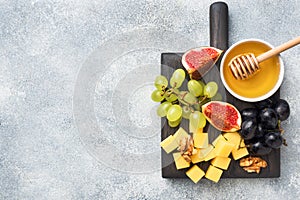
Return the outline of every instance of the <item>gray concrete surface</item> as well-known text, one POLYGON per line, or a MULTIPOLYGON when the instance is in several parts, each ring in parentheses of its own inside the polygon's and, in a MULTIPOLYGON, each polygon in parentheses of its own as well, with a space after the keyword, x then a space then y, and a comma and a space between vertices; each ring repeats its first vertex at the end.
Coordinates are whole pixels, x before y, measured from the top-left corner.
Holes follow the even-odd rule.
MULTIPOLYGON (((122 0, 109 1, 101 0, 0 0, 0 191, 0 199, 168 199, 298 199, 300 195, 300 147, 299 110, 300 104, 299 75, 300 47, 281 53, 286 69, 284 82, 281 88, 283 98, 288 100, 291 106, 291 117, 283 125, 289 146, 282 148, 281 167, 281 177, 276 179, 230 179, 222 180, 217 184, 204 180, 196 185, 189 180, 172 180, 162 179, 159 164, 159 120, 153 112, 156 105, 149 100, 148 96, 153 88, 149 85, 153 77, 159 73, 160 52, 169 51, 182 51, 195 45, 204 46, 209 44, 208 13, 209 6, 213 1, 208 0, 146 1, 122 0), (96 121, 97 130, 101 130, 98 135, 83 129, 92 125, 81 120, 90 115, 83 105, 87 99, 92 108, 92 114, 96 121), (102 142, 110 142, 113 148, 123 152, 125 158, 120 160, 120 155, 100 148, 102 142), (81 96, 86 88, 91 96, 81 96), (80 79, 87 71, 90 76, 80 79), (153 158, 152 162, 140 162, 153 158)), ((230 44, 245 38, 258 38, 277 45, 299 35, 300 25, 300 1, 258 0, 233 0, 228 2, 230 17, 230 44)))

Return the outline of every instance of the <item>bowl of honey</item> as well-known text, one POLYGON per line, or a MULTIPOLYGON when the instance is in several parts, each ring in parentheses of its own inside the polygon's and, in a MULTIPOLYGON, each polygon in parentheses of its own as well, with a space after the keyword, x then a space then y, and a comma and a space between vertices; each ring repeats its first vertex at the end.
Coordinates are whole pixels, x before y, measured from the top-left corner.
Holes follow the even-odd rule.
POLYGON ((279 88, 282 83, 284 75, 284 65, 280 55, 274 56, 264 61, 259 64, 260 68, 258 72, 249 78, 245 80, 237 80, 232 73, 228 63, 232 60, 231 59, 238 55, 248 53, 253 53, 255 57, 275 47, 270 44, 260 39, 246 39, 238 42, 233 45, 227 50, 222 59, 220 67, 220 74, 223 84, 228 91, 230 93, 235 97, 241 100, 249 102, 255 102, 263 100, 268 98, 274 94, 279 88))

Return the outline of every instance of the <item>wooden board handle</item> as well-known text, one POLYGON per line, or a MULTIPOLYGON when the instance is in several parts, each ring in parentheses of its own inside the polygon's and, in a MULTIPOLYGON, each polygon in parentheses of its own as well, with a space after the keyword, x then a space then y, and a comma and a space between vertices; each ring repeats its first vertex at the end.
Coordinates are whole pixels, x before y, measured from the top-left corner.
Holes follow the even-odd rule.
POLYGON ((209 13, 210 23, 210 46, 215 47, 224 51, 228 49, 228 7, 226 3, 224 2, 216 2, 212 4, 211 4, 209 13))
POLYGON ((267 59, 284 51, 296 45, 300 44, 300 36, 298 36, 298 37, 289 41, 266 52, 258 56, 257 55, 257 59, 258 63, 259 63, 267 59))

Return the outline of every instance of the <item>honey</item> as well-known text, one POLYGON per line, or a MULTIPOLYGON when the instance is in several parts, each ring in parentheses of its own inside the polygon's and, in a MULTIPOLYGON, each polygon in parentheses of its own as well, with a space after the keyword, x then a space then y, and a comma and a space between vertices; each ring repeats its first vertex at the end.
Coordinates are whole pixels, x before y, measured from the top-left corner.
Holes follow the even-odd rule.
POLYGON ((279 56, 275 56, 271 58, 260 63, 260 70, 250 78, 245 80, 239 80, 235 79, 230 69, 229 65, 228 65, 231 59, 240 54, 250 53, 254 53, 255 57, 269 50, 271 48, 265 44, 261 43, 257 41, 247 41, 236 46, 228 53, 224 61, 224 65, 223 72, 225 81, 232 91, 241 96, 248 98, 256 98, 264 95, 274 88, 279 78, 280 70, 280 65, 279 56))

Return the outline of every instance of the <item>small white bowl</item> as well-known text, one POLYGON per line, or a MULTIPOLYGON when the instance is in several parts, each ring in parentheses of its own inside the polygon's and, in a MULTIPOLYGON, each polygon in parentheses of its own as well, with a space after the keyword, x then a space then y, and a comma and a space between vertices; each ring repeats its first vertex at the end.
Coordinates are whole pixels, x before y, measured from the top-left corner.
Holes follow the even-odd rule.
MULTIPOLYGON (((226 82, 224 75, 224 67, 230 67, 228 66, 224 66, 224 61, 225 63, 226 58, 231 51, 235 49, 239 46, 241 45, 245 45, 244 43, 254 42, 261 43, 266 46, 270 48, 275 48, 270 44, 262 40, 258 39, 246 39, 238 42, 233 45, 227 50, 222 59, 220 67, 220 74, 223 84, 228 91, 230 93, 235 97, 241 100, 249 102, 254 102, 261 101, 268 98, 274 94, 279 88, 282 83, 284 75, 284 65, 282 60, 280 56, 278 56, 279 64, 279 76, 276 83, 272 89, 271 89, 266 93, 256 97, 246 97, 236 93, 236 92, 232 90, 229 85, 231 85, 226 82)), ((261 85, 257 85, 254 87, 258 87, 261 85)), ((255 78, 255 74, 254 76, 250 78, 255 78)), ((246 52, 244 53, 248 53, 250 52, 246 52)), ((271 67, 273 66, 268 66, 271 67)), ((244 80, 239 80, 242 81, 244 80)))

